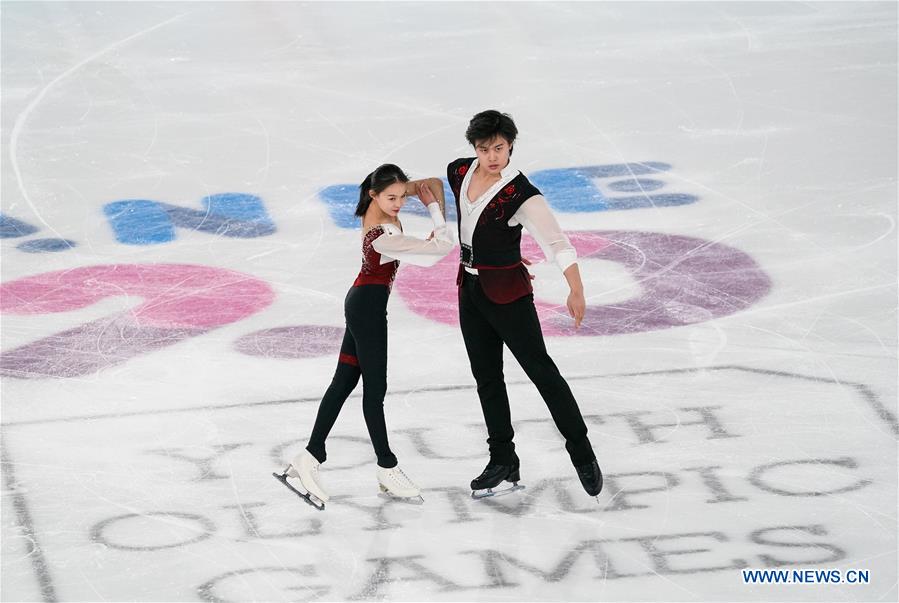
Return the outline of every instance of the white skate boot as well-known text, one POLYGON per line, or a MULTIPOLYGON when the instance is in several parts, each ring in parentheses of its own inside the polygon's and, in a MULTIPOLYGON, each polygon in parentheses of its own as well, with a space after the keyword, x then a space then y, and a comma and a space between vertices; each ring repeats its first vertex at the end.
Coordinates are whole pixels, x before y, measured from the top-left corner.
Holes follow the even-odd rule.
POLYGON ((405 474, 398 466, 389 469, 378 466, 377 471, 377 477, 381 492, 392 498, 420 504, 424 502, 419 489, 405 474))
POLYGON ((308 503, 319 510, 324 510, 324 503, 329 500, 329 496, 320 483, 318 477, 318 472, 320 464, 313 455, 305 449, 295 457, 282 474, 273 473, 273 476, 308 503), (288 477, 298 479, 301 486, 307 493, 302 492, 296 488, 288 481, 288 477))

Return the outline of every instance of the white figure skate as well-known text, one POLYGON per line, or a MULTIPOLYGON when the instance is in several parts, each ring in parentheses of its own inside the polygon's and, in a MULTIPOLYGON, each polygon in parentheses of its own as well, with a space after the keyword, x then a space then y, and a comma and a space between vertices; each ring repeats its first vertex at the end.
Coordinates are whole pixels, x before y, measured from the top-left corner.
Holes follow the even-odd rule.
POLYGON ((319 481, 318 474, 320 464, 314 456, 305 449, 295 457, 282 474, 274 473, 272 475, 306 502, 319 510, 324 510, 325 504, 330 498, 319 481), (296 488, 287 479, 294 478, 299 480, 299 485, 304 489, 305 493, 296 488))
POLYGON ((379 483, 380 491, 387 496, 396 499, 421 505, 424 501, 419 489, 405 474, 398 466, 387 469, 388 468, 377 467, 377 478, 379 483))

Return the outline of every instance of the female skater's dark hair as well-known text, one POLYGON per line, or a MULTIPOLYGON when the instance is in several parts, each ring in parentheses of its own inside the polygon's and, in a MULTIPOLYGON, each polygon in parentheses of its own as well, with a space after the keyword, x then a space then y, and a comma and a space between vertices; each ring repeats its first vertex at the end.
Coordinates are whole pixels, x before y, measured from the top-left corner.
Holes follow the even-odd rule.
POLYGON ((398 182, 405 183, 409 182, 408 176, 397 166, 393 164, 383 164, 370 173, 360 185, 359 188, 360 192, 358 204, 355 211, 356 216, 361 217, 365 214, 372 201, 372 197, 368 191, 374 191, 377 195, 391 185, 398 182))
POLYGON ((518 132, 512 117, 508 114, 493 110, 488 110, 476 114, 470 121, 466 134, 467 141, 473 146, 479 141, 490 140, 497 136, 501 136, 506 139, 510 146, 510 153, 518 132))

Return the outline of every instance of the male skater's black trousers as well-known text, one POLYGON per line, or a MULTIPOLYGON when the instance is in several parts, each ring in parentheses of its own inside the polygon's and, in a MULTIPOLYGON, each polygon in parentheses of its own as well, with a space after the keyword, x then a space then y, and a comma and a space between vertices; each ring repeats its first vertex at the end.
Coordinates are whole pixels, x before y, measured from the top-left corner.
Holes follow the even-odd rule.
POLYGON ((331 383, 321 401, 311 435, 306 449, 320 462, 326 461, 325 441, 344 403, 357 384, 361 375, 363 383, 363 414, 380 467, 390 468, 397 465, 397 460, 389 446, 384 413, 384 401, 387 385, 387 323, 386 308, 390 291, 386 285, 371 284, 352 287, 346 296, 345 305, 346 328, 340 351, 339 362, 331 383))
POLYGON ((556 425, 566 441, 566 448, 574 466, 591 462, 596 457, 587 436, 587 428, 571 390, 547 352, 532 295, 528 295, 508 304, 496 304, 486 297, 476 276, 465 271, 459 293, 460 323, 487 428, 491 463, 510 465, 514 448, 509 402, 503 372, 503 343, 507 346, 538 390, 547 406, 556 425))

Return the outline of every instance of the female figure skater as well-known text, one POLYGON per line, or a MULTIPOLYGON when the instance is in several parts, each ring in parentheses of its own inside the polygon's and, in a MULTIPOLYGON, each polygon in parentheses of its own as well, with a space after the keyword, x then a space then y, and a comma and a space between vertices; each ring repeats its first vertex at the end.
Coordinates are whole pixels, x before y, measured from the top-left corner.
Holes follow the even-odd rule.
POLYGON ((356 386, 361 376, 363 383, 363 414, 377 459, 376 475, 381 491, 395 497, 421 499, 419 489, 399 467, 397 459, 389 447, 384 414, 384 401, 387 385, 387 333, 386 306, 400 260, 423 266, 432 266, 454 247, 442 211, 444 199, 442 182, 437 177, 411 182, 400 168, 392 164, 383 164, 367 176, 360 186, 360 195, 355 214, 362 218, 362 267, 345 299, 346 328, 339 355, 338 364, 331 383, 324 395, 306 448, 294 457, 283 474, 272 474, 310 504, 322 511, 329 497, 318 478, 319 465, 326 461, 325 441, 346 399, 356 386), (408 195, 416 195, 428 209, 434 224, 434 232, 425 240, 403 234, 398 215, 408 195), (305 494, 290 484, 288 477, 297 479, 305 494))

